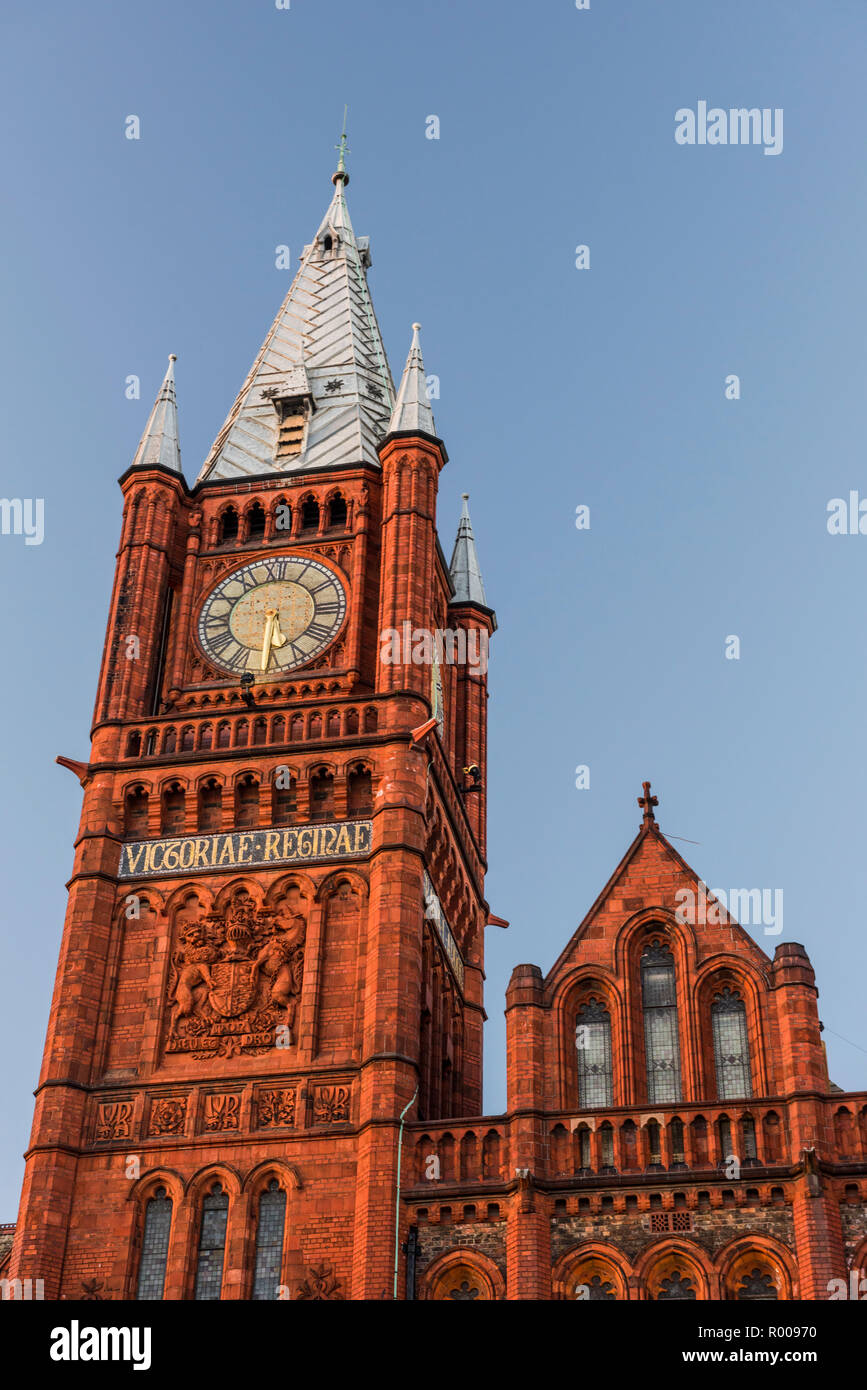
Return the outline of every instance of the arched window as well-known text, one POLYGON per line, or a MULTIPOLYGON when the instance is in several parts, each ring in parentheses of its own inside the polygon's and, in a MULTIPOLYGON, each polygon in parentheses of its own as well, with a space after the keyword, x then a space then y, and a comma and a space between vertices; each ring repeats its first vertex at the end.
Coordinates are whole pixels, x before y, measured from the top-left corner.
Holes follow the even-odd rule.
POLYGON ((172 1202, 163 1186, 155 1189, 153 1196, 146 1202, 143 1234, 136 1295, 136 1300, 161 1300, 163 1296, 172 1216, 172 1202))
POLYGON ((590 1129, 585 1125, 580 1125, 577 1131, 578 1147, 577 1155, 579 1171, 591 1172, 591 1150, 590 1129))
POLYGON ((239 523, 237 511, 233 507, 229 507, 223 513, 220 519, 219 538, 219 543, 224 544, 232 542, 238 539, 239 523))
POLYGON ((221 1296, 222 1279, 229 1200, 221 1185, 216 1182, 203 1202, 194 1295, 194 1301, 210 1301, 219 1300, 221 1296))
POLYGON ((328 522, 329 528, 345 528, 347 521, 347 504, 341 493, 336 493, 329 504, 328 522))
POLYGON ((650 1167, 662 1167, 661 1128, 659 1122, 655 1119, 651 1119, 647 1125, 648 1157, 650 1167))
POLYGON ((195 747, 195 732, 192 726, 187 726, 182 731, 180 748, 182 752, 194 751, 195 747))
POLYGON ((316 822, 330 819, 334 813, 334 796, 333 777, 326 768, 322 768, 310 779, 310 801, 311 819, 316 822))
POLYGON ((756 1164, 758 1161, 755 1122, 751 1115, 746 1115, 741 1118, 742 1153, 745 1163, 756 1164))
POLYGON ((265 534, 266 518, 265 512, 260 503, 254 503, 247 516, 247 538, 252 541, 263 538, 265 534))
POLYGON ((576 1037, 579 1107, 586 1109, 609 1106, 613 1104, 613 1076, 610 1015, 602 1002, 594 997, 589 1000, 579 1008, 576 1021, 576 1037))
POLYGON ((612 1125, 606 1121, 600 1128, 600 1138, 602 1171, 615 1172, 614 1161, 614 1133, 612 1125))
POLYGON ((309 497, 302 503, 301 516, 301 531, 318 530, 319 522, 319 507, 317 502, 314 497, 309 497))
POLYGON ((724 1166, 733 1154, 731 1122, 728 1116, 722 1115, 717 1122, 717 1126, 720 1155, 719 1166, 724 1166))
POLYGON ((198 824, 198 830, 205 832, 212 832, 219 831, 221 826, 221 806, 222 798, 221 789, 216 779, 212 778, 201 786, 199 793, 198 824))
POLYGON ((252 827, 259 826, 259 786, 251 774, 246 774, 236 786, 235 822, 236 826, 252 827))
POLYGON ((140 756, 141 748, 141 733, 137 730, 132 730, 128 736, 126 750, 126 757, 136 757, 140 756))
POLYGON ((277 1300, 282 1270, 282 1251, 285 1221, 286 1195, 274 1178, 260 1197, 256 1239, 256 1256, 252 1300, 277 1300))
POLYGON ((645 949, 641 958, 641 973, 648 1099, 649 1103, 676 1103, 682 1099, 681 1085, 674 959, 666 944, 655 939, 645 949))
POLYGON ((139 786, 130 790, 126 795, 124 807, 124 833, 126 838, 139 838, 147 836, 148 830, 148 794, 143 787, 139 786))
POLYGON ((678 1269, 671 1271, 669 1276, 661 1279, 656 1297, 657 1301, 674 1300, 696 1300, 696 1292, 691 1278, 678 1269))
POLYGON ((771 1274, 759 1267, 755 1267, 748 1273, 744 1274, 735 1293, 735 1299, 739 1301, 778 1301, 778 1293, 776 1285, 771 1274))
POLYGON ((669 1136, 671 1151, 672 1166, 684 1166, 685 1144, 685 1130, 683 1122, 678 1116, 671 1120, 669 1128, 669 1136))
POLYGON ((272 809, 272 819, 274 825, 290 825, 295 822, 297 815, 297 787, 296 778, 283 769, 278 769, 273 786, 272 809))
POLYGON ((370 815, 373 809, 372 779, 371 770, 359 767, 350 772, 347 784, 347 811, 349 816, 365 816, 370 815))
POLYGON ((161 826, 162 835, 174 836, 183 834, 185 826, 185 794, 179 783, 173 782, 163 791, 161 826))
POLYGON ((711 1008, 714 1054, 718 1098, 722 1100, 746 1098, 752 1095, 748 1036, 745 1004, 738 993, 727 986, 714 998, 711 1008))
POLYGON ((228 721, 223 721, 218 725, 217 740, 217 748, 229 748, 231 741, 231 729, 228 721))

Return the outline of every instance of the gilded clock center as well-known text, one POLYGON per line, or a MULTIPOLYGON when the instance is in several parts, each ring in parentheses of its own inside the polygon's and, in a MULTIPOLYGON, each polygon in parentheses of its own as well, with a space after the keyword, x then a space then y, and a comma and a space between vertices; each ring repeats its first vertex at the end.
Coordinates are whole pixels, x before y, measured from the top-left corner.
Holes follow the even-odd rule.
POLYGON ((276 610, 279 616, 279 627, 290 642, 307 630, 314 618, 315 604, 311 593, 301 585, 287 580, 261 584, 250 590, 236 601, 229 617, 229 628, 235 639, 244 646, 251 648, 261 647, 268 610, 276 610))

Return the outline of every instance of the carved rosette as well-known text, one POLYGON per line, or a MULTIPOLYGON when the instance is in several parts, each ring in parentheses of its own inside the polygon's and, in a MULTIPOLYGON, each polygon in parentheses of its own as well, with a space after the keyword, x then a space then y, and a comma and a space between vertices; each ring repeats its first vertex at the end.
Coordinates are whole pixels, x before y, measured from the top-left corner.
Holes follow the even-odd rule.
POLYGON ((240 1053, 261 1054, 278 1045, 295 1046, 295 1016, 302 984, 306 919, 296 902, 284 922, 272 910, 257 909, 249 897, 239 896, 223 914, 212 912, 184 925, 173 959, 168 1001, 170 1010, 166 1052, 186 1053, 203 1060, 216 1056, 231 1057, 240 1053))
POLYGON ((183 1134, 185 1129, 187 1109, 187 1098, 159 1098, 154 1100, 151 1106, 149 1128, 149 1135, 164 1135, 183 1134))

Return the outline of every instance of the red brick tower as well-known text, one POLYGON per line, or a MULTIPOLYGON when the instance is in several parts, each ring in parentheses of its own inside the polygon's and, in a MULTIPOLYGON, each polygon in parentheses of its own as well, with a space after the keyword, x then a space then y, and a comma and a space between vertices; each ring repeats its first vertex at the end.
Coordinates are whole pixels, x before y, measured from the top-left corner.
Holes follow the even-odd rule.
POLYGON ((493 630, 465 507, 451 568, 435 532, 438 475, 447 458, 428 402, 417 330, 396 396, 368 290, 369 246, 350 226, 342 155, 331 204, 194 487, 181 474, 172 363, 131 466, 121 479, 125 510, 88 763, 61 760, 81 777, 83 806, 10 1276, 44 1280, 46 1298, 377 1298, 393 1296, 400 1115, 434 1121, 481 1111, 487 640, 493 630))

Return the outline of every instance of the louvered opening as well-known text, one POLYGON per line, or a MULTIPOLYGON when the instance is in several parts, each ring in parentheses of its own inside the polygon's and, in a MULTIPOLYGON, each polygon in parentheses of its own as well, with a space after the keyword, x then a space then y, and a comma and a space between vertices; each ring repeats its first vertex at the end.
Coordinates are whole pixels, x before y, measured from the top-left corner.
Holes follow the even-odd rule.
POLYGON ((280 419, 277 449, 277 458, 283 458, 300 454, 303 446, 304 433, 307 415, 307 403, 305 398, 294 398, 280 402, 280 419))

